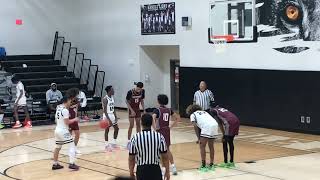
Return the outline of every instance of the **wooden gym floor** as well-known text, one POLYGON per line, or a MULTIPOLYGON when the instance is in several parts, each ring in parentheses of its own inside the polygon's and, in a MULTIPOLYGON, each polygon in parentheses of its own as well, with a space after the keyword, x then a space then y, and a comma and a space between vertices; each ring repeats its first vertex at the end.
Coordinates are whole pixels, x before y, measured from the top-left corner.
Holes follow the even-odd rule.
MULTIPOLYGON (((320 136, 301 134, 258 128, 242 126, 240 131, 240 135, 236 138, 235 143, 236 150, 235 157, 237 167, 234 169, 224 169, 218 168, 215 172, 201 173, 196 170, 200 164, 200 156, 194 133, 193 128, 186 118, 172 131, 172 149, 175 161, 179 172, 179 176, 172 176, 172 180, 193 179, 244 180, 261 180, 284 179, 293 180, 297 179, 314 180, 319 179, 320 175, 320 136)), ((119 123, 120 129, 118 141, 123 148, 117 152, 109 153, 104 152, 104 142, 103 131, 97 126, 97 122, 82 123, 80 128, 82 133, 79 144, 79 149, 82 153, 78 158, 77 162, 82 168, 78 171, 69 171, 66 163, 68 162, 67 151, 67 146, 62 149, 60 159, 65 168, 61 170, 55 171, 51 171, 52 159, 52 151, 54 147, 54 141, 53 136, 54 126, 47 126, 35 127, 31 130, 26 130, 22 128, 17 130, 10 129, 0 130, 0 180, 7 180, 15 179, 32 180, 45 179, 56 180, 60 179, 81 180, 104 180, 111 179, 119 175, 128 175, 128 153, 125 149, 127 134, 128 121, 126 116, 126 112, 119 112, 120 118, 119 123)), ((218 139, 215 145, 215 163, 221 163, 223 159, 222 149, 222 145, 218 139)), ((111 130, 110 134, 112 138, 113 133, 111 130)))

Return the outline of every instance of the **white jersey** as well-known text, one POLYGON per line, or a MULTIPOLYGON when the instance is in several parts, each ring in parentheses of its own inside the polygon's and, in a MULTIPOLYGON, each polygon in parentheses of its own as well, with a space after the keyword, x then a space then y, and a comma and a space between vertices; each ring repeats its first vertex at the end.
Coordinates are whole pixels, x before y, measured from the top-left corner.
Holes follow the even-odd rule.
POLYGON ((68 130, 68 126, 65 122, 64 119, 69 119, 69 110, 62 104, 60 105, 58 105, 56 109, 55 119, 56 121, 56 131, 57 129, 62 130, 68 130))
POLYGON ((22 91, 22 97, 25 97, 25 91, 23 83, 20 81, 19 81, 16 86, 16 97, 18 98, 20 95, 20 91, 22 91))
POLYGON ((210 114, 205 111, 197 111, 192 114, 191 114, 190 118, 191 122, 195 122, 197 125, 201 130, 201 134, 200 136, 209 138, 213 138, 217 136, 218 134, 218 124, 217 122, 210 114))
POLYGON ((107 95, 103 98, 107 99, 108 103, 107 101, 107 106, 103 108, 108 108, 106 110, 108 114, 113 114, 114 112, 114 97, 112 96, 110 97, 107 95))

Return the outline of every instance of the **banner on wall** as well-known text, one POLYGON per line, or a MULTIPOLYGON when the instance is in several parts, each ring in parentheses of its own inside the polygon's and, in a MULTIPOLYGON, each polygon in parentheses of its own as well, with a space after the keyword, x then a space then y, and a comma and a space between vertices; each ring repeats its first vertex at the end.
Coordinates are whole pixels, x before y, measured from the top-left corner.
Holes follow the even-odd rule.
POLYGON ((141 6, 141 34, 144 35, 165 34, 175 34, 176 30, 175 9, 175 5, 174 1, 169 3, 151 4, 141 6))

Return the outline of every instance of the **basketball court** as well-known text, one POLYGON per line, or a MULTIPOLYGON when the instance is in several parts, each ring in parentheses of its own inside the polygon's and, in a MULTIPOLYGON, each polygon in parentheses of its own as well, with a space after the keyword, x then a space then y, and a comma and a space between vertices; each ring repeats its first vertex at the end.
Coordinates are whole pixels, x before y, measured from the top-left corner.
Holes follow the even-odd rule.
MULTIPOLYGON (((236 139, 235 144, 236 150, 235 154, 236 164, 236 168, 232 169, 217 168, 215 172, 208 172, 204 173, 198 171, 200 155, 193 128, 186 118, 173 130, 172 137, 173 143, 172 148, 178 171, 178 176, 171 176, 172 179, 206 179, 239 180, 257 179, 262 180, 285 179, 309 179, 307 180, 317 179, 319 174, 318 169, 320 163, 316 160, 320 158, 320 142, 317 136, 271 130, 266 129, 242 126, 240 131, 240 135, 236 139)), ((9 129, 0 131, 0 140, 6 139, 9 141, 2 141, 0 152, 1 161, 0 164, 0 179, 6 180, 15 179, 31 180, 36 179, 43 179, 58 180, 63 178, 67 179, 82 180, 88 179, 97 180, 102 180, 111 179, 116 176, 123 175, 129 175, 128 166, 128 151, 124 149, 126 142, 127 124, 126 112, 120 113, 119 126, 120 124, 119 143, 122 147, 120 151, 106 153, 104 149, 103 132, 99 127, 96 122, 85 123, 81 124, 81 136, 79 148, 83 154, 78 156, 77 162, 81 167, 81 170, 72 172, 66 168, 56 171, 51 171, 52 157, 52 151, 54 147, 53 130, 55 126, 49 126, 35 127, 31 130, 20 129, 16 130, 9 129)), ((215 145, 215 162, 220 164, 223 160, 222 145, 218 139, 215 145)), ((60 157, 60 162, 67 167, 68 158, 65 146, 60 157)))

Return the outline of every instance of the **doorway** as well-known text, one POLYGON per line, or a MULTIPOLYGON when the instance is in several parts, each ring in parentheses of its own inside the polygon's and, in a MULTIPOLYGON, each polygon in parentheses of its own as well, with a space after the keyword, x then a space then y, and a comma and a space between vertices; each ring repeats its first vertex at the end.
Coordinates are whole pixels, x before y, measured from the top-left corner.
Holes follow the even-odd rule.
POLYGON ((171 96, 171 107, 173 111, 179 111, 179 75, 180 61, 175 59, 176 60, 170 60, 170 72, 171 96))

